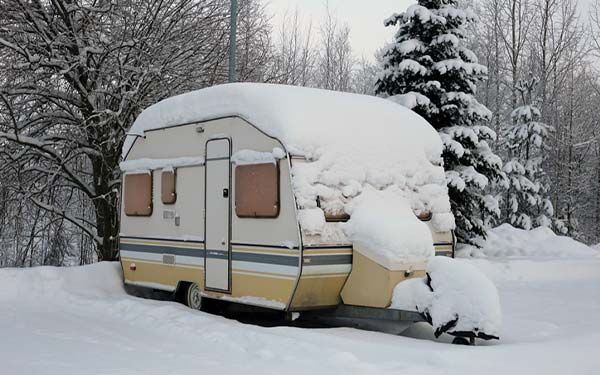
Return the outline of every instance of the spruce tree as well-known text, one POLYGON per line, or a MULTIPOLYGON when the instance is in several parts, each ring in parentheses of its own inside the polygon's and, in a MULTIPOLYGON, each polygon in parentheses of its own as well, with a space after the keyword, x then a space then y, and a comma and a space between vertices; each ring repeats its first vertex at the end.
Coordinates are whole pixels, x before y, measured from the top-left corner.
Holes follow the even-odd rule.
MULTIPOLYGON (((532 80, 529 81, 521 81, 515 86, 521 97, 522 105, 511 112, 511 123, 507 125, 505 137, 510 159, 503 168, 508 178, 508 185, 506 204, 507 221, 516 227, 528 230, 538 226, 552 227, 553 206, 547 196, 549 189, 547 178, 542 169, 544 157, 549 149, 545 142, 551 127, 539 121, 541 116, 539 109, 532 104, 532 97, 536 81, 532 80)), ((562 226, 560 222, 555 222, 555 228, 562 232, 562 226)))
POLYGON ((496 134, 484 124, 491 118, 491 112, 475 99, 476 85, 487 73, 486 68, 478 63, 475 54, 465 47, 466 25, 474 20, 474 14, 469 10, 458 9, 456 0, 419 0, 417 4, 409 7, 406 12, 394 15, 385 21, 386 26, 399 26, 394 42, 386 47, 382 59, 383 70, 376 84, 376 94, 392 96, 401 95, 399 101, 410 102, 412 109, 423 117, 438 130, 444 144, 443 156, 450 198, 457 225, 456 233, 459 241, 470 243, 470 239, 478 235, 485 236, 485 225, 491 218, 500 216, 499 200, 485 191, 492 181, 501 181, 503 176, 501 159, 491 149, 488 142, 496 140, 496 134))

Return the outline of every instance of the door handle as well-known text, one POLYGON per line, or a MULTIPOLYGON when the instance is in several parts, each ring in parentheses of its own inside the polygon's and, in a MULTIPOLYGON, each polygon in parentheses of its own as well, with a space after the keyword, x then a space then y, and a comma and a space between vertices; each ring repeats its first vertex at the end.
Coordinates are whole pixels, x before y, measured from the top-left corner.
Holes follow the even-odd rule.
POLYGON ((222 245, 226 245, 226 240, 224 239, 222 239, 221 243, 222 245))
POLYGON ((223 194, 223 198, 228 198, 229 196, 229 190, 228 188, 224 188, 223 191, 222 196, 223 194))

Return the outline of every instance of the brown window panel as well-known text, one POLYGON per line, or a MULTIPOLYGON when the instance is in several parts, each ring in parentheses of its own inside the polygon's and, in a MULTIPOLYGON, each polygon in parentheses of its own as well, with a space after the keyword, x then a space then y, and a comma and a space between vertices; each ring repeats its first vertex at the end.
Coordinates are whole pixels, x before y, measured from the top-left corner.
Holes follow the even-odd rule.
POLYGON ((137 174, 126 174, 124 178, 124 204, 125 214, 128 216, 150 216, 152 213, 152 173, 139 173, 137 174))
POLYGON ((347 214, 342 212, 338 213, 329 213, 325 212, 325 218, 327 222, 347 222, 350 218, 351 217, 347 214))
POLYGON ((426 211, 422 211, 416 216, 422 221, 427 221, 431 220, 432 216, 431 212, 426 211))
POLYGON ((174 204, 177 198, 176 189, 176 170, 171 170, 169 171, 163 170, 161 174, 161 200, 163 204, 174 204))
POLYGON ((280 208, 279 183, 279 169, 278 164, 272 163, 260 163, 262 164, 240 165, 236 166, 235 171, 235 204, 236 216, 244 218, 274 218, 278 216, 280 208))

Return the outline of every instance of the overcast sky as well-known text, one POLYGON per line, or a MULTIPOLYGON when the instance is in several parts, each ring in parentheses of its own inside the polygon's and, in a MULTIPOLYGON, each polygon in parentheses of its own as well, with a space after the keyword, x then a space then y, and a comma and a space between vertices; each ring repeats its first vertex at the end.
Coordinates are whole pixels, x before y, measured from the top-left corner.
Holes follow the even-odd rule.
MULTIPOLYGON (((402 12, 417 0, 329 0, 329 6, 340 22, 348 24, 351 30, 350 38, 354 53, 359 57, 363 56, 372 60, 375 51, 382 47, 386 42, 391 41, 397 27, 383 27, 383 20, 387 18, 392 14, 402 12)), ((278 26, 286 11, 293 12, 296 7, 305 20, 312 19, 314 25, 320 24, 324 17, 326 0, 267 0, 269 13, 273 14, 273 23, 278 26)), ((580 13, 583 17, 587 17, 592 0, 578 0, 580 13)))
MULTIPOLYGON (((411 0, 329 0, 329 6, 340 22, 348 24, 351 29, 351 44, 356 55, 371 59, 376 51, 386 42, 392 40, 395 28, 383 27, 383 20, 387 18, 392 14, 404 11, 408 6, 417 1, 411 0)), ((268 0, 268 10, 274 16, 273 21, 275 25, 279 25, 287 9, 292 12, 297 8, 304 19, 313 19, 313 25, 318 25, 324 17, 326 0, 268 0)))

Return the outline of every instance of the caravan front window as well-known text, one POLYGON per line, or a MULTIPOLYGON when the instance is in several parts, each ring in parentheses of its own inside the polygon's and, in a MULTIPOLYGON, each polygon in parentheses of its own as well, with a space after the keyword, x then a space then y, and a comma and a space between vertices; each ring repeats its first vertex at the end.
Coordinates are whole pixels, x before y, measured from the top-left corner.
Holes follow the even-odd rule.
POLYGON ((277 163, 263 163, 259 164, 238 165, 235 169, 235 209, 237 217, 246 218, 274 218, 278 216, 280 207, 279 184, 279 168, 277 163))
POLYGON ((144 173, 126 174, 124 178, 124 211, 127 216, 150 216, 152 213, 152 176, 151 172, 144 173))
POLYGON ((176 191, 176 170, 172 169, 170 170, 163 170, 161 174, 161 200, 163 204, 175 204, 177 196, 176 191))

